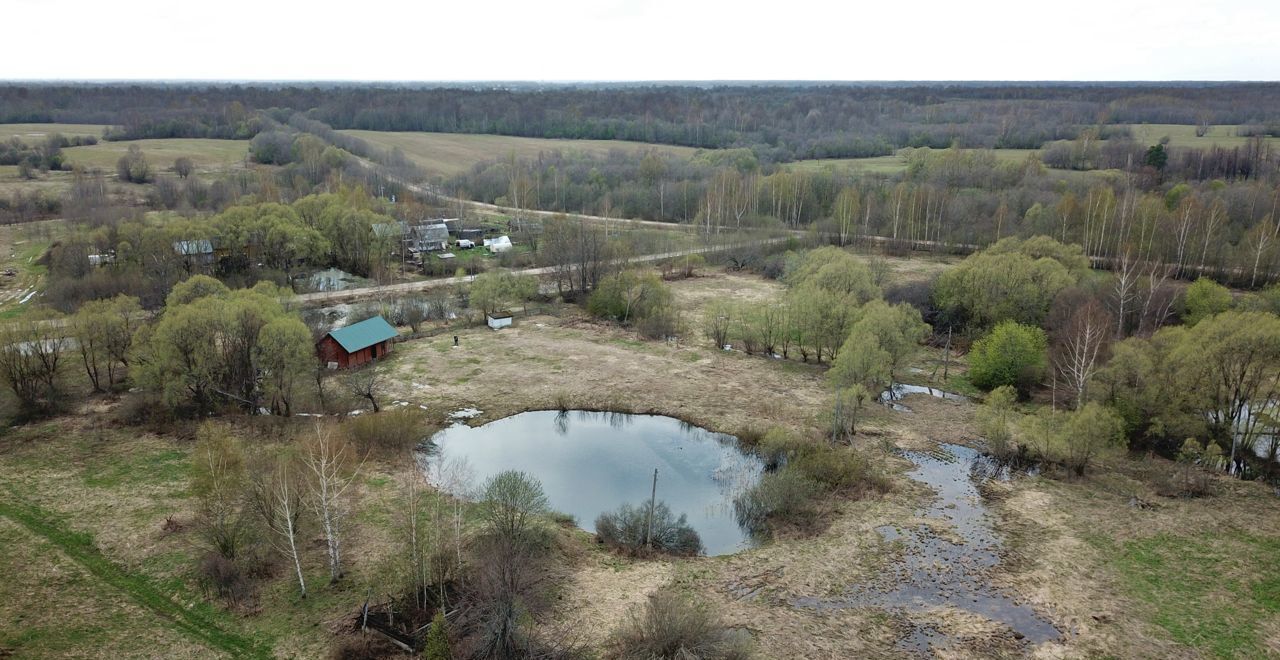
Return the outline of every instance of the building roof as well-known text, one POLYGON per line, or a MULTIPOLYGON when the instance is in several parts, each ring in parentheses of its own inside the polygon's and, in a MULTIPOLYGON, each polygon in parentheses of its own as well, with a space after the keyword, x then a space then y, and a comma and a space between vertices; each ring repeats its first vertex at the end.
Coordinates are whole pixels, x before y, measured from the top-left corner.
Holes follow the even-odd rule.
POLYGON ((414 227, 414 233, 416 238, 423 241, 432 242, 447 242, 449 238, 449 234, 448 227, 443 224, 428 224, 414 227))
POLYGON ((351 353, 398 336, 398 332, 381 316, 376 316, 369 319, 338 329, 329 332, 328 335, 337 341, 347 353, 351 353))

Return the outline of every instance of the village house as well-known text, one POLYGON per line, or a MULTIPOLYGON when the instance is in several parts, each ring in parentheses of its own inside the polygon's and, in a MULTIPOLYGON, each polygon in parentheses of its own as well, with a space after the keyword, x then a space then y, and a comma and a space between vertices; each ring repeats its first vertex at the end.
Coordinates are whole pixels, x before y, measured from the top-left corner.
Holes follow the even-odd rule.
POLYGON ((446 225, 442 223, 411 226, 406 240, 410 253, 442 251, 446 249, 449 241, 449 231, 446 225))
POLYGON ((321 360, 329 369, 348 368, 357 366, 370 362, 386 355, 391 349, 391 340, 398 336, 398 332, 380 315, 327 333, 317 344, 317 352, 321 360))
POLYGON ((174 241, 173 246, 174 252, 183 259, 186 270, 190 273, 204 272, 212 269, 217 259, 212 241, 205 239, 189 240, 174 241))

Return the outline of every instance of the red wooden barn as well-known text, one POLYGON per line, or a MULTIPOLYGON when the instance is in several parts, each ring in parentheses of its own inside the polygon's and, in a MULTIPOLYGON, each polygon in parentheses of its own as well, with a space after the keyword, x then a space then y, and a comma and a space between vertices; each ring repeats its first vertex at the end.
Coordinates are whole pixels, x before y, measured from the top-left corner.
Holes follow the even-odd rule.
POLYGON ((347 368, 362 365, 390 353, 391 340, 399 334, 381 315, 374 317, 327 333, 317 344, 317 351, 321 360, 332 368, 347 368))

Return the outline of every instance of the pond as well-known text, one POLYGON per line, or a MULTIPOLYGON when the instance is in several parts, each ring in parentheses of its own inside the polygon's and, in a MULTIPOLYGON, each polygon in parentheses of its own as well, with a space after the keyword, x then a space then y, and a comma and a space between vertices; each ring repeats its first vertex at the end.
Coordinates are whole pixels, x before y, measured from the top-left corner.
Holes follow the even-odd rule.
POLYGON ((657 499, 667 504, 674 514, 687 514, 689 524, 699 533, 707 555, 730 554, 753 546, 752 535, 737 522, 732 499, 758 481, 765 469, 759 458, 741 451, 734 436, 711 432, 670 417, 577 411, 531 411, 472 428, 458 422, 433 436, 425 448, 431 474, 470 472, 466 487, 457 479, 432 478, 437 484, 457 495, 467 496, 488 478, 505 470, 521 470, 540 480, 553 509, 573 516, 580 528, 593 533, 596 516, 626 503, 637 505, 648 502, 657 468, 657 499))

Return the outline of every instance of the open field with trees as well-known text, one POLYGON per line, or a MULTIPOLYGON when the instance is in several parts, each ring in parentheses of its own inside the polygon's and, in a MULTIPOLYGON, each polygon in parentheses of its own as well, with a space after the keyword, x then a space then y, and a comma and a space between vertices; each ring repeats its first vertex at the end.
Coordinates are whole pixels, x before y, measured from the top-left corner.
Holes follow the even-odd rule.
MULTIPOLYGON (((396 559, 405 485, 416 469, 399 456, 456 409, 479 408, 472 425, 528 409, 578 408, 667 414, 750 439, 751 429, 780 428, 794 434, 829 433, 832 398, 826 366, 795 352, 785 361, 716 348, 692 329, 680 343, 645 340, 638 330, 595 319, 576 307, 541 302, 528 307, 513 329, 457 328, 459 347, 446 335, 402 343, 376 370, 383 378, 374 394, 384 409, 337 425, 347 438, 369 453, 347 495, 343 577, 331 586, 321 533, 313 527, 300 565, 308 596, 301 599, 287 555, 274 559, 264 574, 239 587, 210 582, 198 560, 207 518, 192 467, 205 442, 181 422, 137 421, 138 393, 88 399, 53 419, 14 428, 3 443, 6 535, 30 547, 50 548, 29 563, 67 576, 63 590, 44 592, 46 607, 102 602, 109 619, 91 609, 52 631, 21 622, 0 634, 0 644, 36 655, 71 653, 100 642, 93 630, 140 630, 107 639, 127 654, 142 639, 178 655, 226 652, 237 644, 278 655, 317 655, 344 641, 370 588, 381 595, 396 559), (198 620, 175 619, 147 596, 158 590, 198 608, 198 620), (376 431, 398 415, 414 421, 402 432, 376 431)), ((1263 653, 1274 641, 1277 614, 1267 593, 1280 504, 1259 484, 1210 475, 1212 496, 1187 499, 1164 496, 1167 481, 1185 469, 1169 459, 1107 451, 1092 459, 1083 479, 1050 473, 989 484, 990 505, 1008 539, 1006 558, 988 578, 1072 633, 1038 651, 1129 656, 1154 647, 1174 656, 1200 653, 1220 657, 1263 653), (1209 617, 1200 613, 1230 592, 1251 594, 1209 617), (1233 567, 1226 583, 1218 571, 1225 560, 1233 567), (1218 560, 1188 562, 1185 552, 1218 560)), ((783 523, 768 544, 727 557, 646 561, 620 559, 579 532, 552 526, 561 603, 537 614, 541 633, 580 649, 610 649, 620 622, 666 584, 709 606, 729 629, 748 632, 758 655, 893 653, 903 629, 926 624, 953 639, 952 652, 973 657, 1015 652, 1019 643, 999 628, 957 608, 887 615, 873 607, 812 611, 791 603, 840 593, 846 585, 873 578, 895 559, 895 545, 878 540, 877 527, 912 524, 915 508, 932 496, 900 472, 906 462, 885 449, 927 450, 939 442, 981 443, 979 404, 912 395, 903 400, 910 413, 869 404, 861 411, 849 442, 884 466, 891 490, 880 496, 822 499, 804 527, 783 523)), ((713 269, 667 285, 684 324, 699 327, 712 309, 760 310, 790 295, 784 283, 713 269)), ((965 375, 967 360, 937 346, 909 352, 895 370, 904 381, 974 392, 965 375)), ((230 418, 229 432, 269 454, 305 443, 317 423, 300 418, 230 418)), ((954 271, 955 260, 856 258, 887 291, 906 291, 954 271)), ((330 378, 328 409, 362 408, 341 383, 330 378)), ((464 527, 478 535, 485 524, 481 510, 464 505, 464 527)), ((747 325, 728 328, 728 343, 740 344, 747 325)), ((72 392, 84 391, 84 375, 66 374, 72 392)), ((319 403, 310 393, 295 404, 313 410, 319 403)), ((1038 387, 1032 404, 1016 404, 1016 418, 1043 395, 1038 387)))
POLYGON ((0 534, 0 570, 17 576, 0 589, 0 656, 367 657, 499 658, 1080 657, 1254 658, 1280 654, 1280 411, 1280 180, 1275 85, 564 87, 494 89, 0 85, 0 118, 16 122, 0 145, 0 534), (556 479, 530 464, 488 472, 450 456, 442 428, 489 425, 534 410, 548 426, 519 432, 539 452, 580 421, 608 431, 652 414, 683 430, 705 429, 730 456, 698 465, 677 442, 583 477, 645 486, 583 517, 555 510, 556 479), (670 470, 694 472, 723 498, 711 506, 745 541, 720 555, 678 498, 670 470), (458 218, 429 247, 416 246, 411 232, 441 218, 458 218), (67 133, 39 135, 37 120, 65 122, 67 133))
POLYGON ((108 126, 95 124, 24 123, 0 124, 0 141, 8 141, 14 137, 25 142, 39 142, 53 134, 59 134, 69 137, 89 136, 97 138, 101 138, 108 126))
POLYGON ((448 177, 465 171, 477 164, 514 157, 521 159, 536 158, 540 153, 553 151, 580 152, 596 156, 604 156, 616 149, 634 156, 650 149, 688 158, 697 150, 688 147, 660 146, 638 142, 609 140, 555 139, 449 133, 387 132, 363 130, 346 130, 341 133, 363 139, 374 145, 388 149, 400 149, 409 158, 429 173, 448 177))

